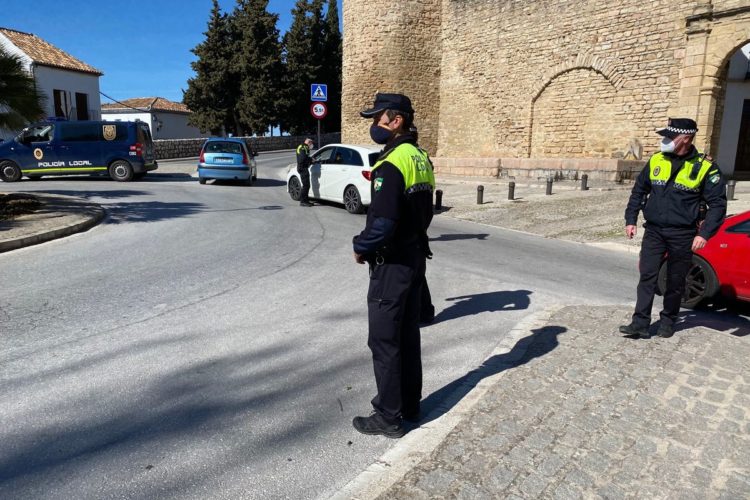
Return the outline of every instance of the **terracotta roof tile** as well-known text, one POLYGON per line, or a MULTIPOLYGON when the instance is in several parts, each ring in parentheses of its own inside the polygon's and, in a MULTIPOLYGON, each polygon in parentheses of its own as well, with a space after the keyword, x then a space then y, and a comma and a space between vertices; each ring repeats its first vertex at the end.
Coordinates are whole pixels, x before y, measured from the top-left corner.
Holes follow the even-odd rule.
POLYGON ((161 111, 187 113, 191 112, 185 104, 174 102, 161 97, 143 97, 139 98, 133 98, 121 100, 122 104, 116 103, 108 103, 102 104, 102 110, 127 110, 133 108, 137 108, 146 111, 161 111))
POLYGON ((100 76, 104 74, 99 70, 83 62, 35 35, 6 28, 0 28, 0 32, 28 56, 37 64, 88 73, 100 76))

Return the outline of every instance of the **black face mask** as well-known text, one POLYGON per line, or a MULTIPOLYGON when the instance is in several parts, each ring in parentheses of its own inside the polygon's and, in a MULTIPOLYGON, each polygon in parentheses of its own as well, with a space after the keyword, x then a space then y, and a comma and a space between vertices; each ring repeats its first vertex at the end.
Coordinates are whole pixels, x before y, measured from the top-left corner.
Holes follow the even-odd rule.
POLYGON ((370 135, 372 140, 377 144, 385 144, 389 141, 393 134, 393 131, 379 126, 377 124, 373 124, 370 128, 370 135))

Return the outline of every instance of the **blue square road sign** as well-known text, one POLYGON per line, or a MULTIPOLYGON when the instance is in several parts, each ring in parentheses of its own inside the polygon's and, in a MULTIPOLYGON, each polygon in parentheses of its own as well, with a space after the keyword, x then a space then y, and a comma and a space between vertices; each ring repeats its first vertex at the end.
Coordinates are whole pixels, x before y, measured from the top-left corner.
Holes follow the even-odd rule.
POLYGON ((327 102, 327 84, 323 84, 313 83, 311 86, 311 95, 310 100, 316 102, 327 102))

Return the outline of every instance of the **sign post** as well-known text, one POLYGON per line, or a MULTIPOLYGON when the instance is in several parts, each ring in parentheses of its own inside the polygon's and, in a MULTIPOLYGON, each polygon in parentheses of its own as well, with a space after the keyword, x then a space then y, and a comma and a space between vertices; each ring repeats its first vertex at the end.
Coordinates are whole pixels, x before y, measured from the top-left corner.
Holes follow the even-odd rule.
POLYGON ((311 107, 311 112, 314 118, 318 119, 317 130, 318 140, 317 145, 319 149, 321 146, 321 121, 327 114, 327 107, 325 103, 327 100, 327 84, 316 83, 312 83, 310 90, 310 98, 312 102, 311 107))
POLYGON ((323 102, 313 102, 311 105, 311 112, 312 116, 318 120, 317 124, 317 128, 318 140, 317 142, 318 150, 321 146, 321 127, 320 122, 327 114, 327 105, 323 102))

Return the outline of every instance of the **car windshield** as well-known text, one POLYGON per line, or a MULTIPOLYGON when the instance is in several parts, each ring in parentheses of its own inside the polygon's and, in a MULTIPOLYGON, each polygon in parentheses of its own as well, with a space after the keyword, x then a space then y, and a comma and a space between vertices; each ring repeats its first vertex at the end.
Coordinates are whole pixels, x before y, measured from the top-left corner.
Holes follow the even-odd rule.
POLYGON ((226 142, 214 141, 207 143, 205 149, 205 153, 213 153, 236 154, 242 154, 241 145, 236 142, 226 142))

